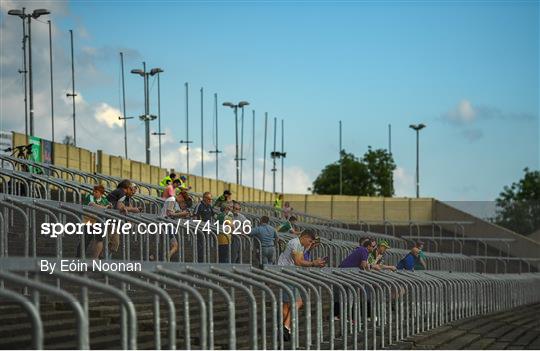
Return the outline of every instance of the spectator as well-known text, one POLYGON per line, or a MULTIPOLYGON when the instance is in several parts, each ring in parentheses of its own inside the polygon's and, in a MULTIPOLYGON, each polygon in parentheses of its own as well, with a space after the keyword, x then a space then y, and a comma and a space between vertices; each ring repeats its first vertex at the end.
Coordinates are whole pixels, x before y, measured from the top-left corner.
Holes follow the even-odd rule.
MULTIPOLYGON (((312 261, 308 261, 304 260, 304 251, 312 245, 316 238, 315 234, 311 232, 303 232, 300 236, 293 239, 288 242, 284 251, 279 257, 278 261, 278 265, 283 266, 319 267, 324 267, 327 262, 321 259, 316 259, 312 261)), ((287 293, 283 293, 283 304, 284 336, 284 340, 289 341, 291 336, 290 332, 291 330, 291 304, 290 297, 287 293)), ((290 286, 296 297, 296 308, 300 309, 303 304, 302 300, 298 292, 294 286, 290 286)))
POLYGON ((320 243, 320 237, 318 236, 316 236, 315 240, 308 249, 305 250, 304 255, 304 259, 307 261, 311 261, 313 254, 312 256, 313 251, 320 243))
MULTIPOLYGON (((94 186, 92 194, 87 194, 83 200, 83 205, 101 208, 111 208, 111 205, 105 196, 105 189, 103 185, 99 184, 94 186)), ((90 235, 85 235, 85 247, 88 248, 90 244, 93 239, 90 235)), ((95 223, 95 220, 92 218, 87 216, 83 216, 84 223, 95 223)), ((96 242, 92 244, 94 250, 100 247, 102 248, 103 244, 101 240, 101 244, 96 242)), ((77 250, 77 257, 81 257, 81 242, 78 243, 77 250)), ((91 257, 95 256, 95 252, 90 252, 91 257)))
POLYGON ((234 216, 232 211, 233 209, 233 205, 225 202, 222 212, 217 215, 217 218, 219 223, 218 246, 218 257, 220 263, 230 263, 229 250, 231 248, 232 236, 232 232, 234 231, 233 218, 234 216))
POLYGON ((276 198, 273 206, 275 210, 275 217, 280 217, 280 213, 282 209, 283 205, 283 194, 279 194, 281 195, 276 196, 276 198))
POLYGON ((125 179, 120 182, 115 190, 108 194, 107 199, 111 204, 113 209, 116 209, 125 214, 129 212, 138 213, 142 211, 142 209, 137 207, 130 206, 129 199, 136 194, 137 190, 137 186, 128 179, 125 179))
POLYGON ((162 198, 164 199, 168 199, 170 197, 174 197, 176 192, 175 189, 176 189, 180 186, 181 182, 179 179, 174 179, 171 184, 171 181, 165 188, 162 194, 162 198))
MULTIPOLYGON (((181 217, 182 218, 188 218, 192 217, 192 212, 190 206, 188 206, 188 202, 186 201, 184 196, 181 194, 180 194, 176 196, 176 200, 177 206, 179 210, 185 213, 185 216, 181 217)), ((188 196, 189 200, 191 200, 190 196, 189 198, 188 196)))
POLYGON ((193 207, 193 200, 191 196, 189 194, 186 189, 183 189, 179 187, 177 188, 176 188, 178 196, 181 196, 183 199, 187 208, 190 209, 193 207))
POLYGON ((163 187, 166 187, 167 185, 175 180, 177 176, 175 173, 170 173, 169 175, 164 177, 160 182, 159 185, 163 187))
POLYGON ((263 265, 271 264, 275 264, 276 248, 275 246, 278 239, 276 229, 269 225, 269 218, 266 216, 262 216, 260 220, 260 225, 251 231, 251 235, 257 238, 261 243, 261 254, 263 265))
POLYGON ((280 225, 277 229, 277 231, 281 233, 285 233, 289 232, 289 233, 297 235, 301 233, 301 231, 296 230, 295 225, 297 219, 295 216, 291 216, 291 217, 280 225))
POLYGON ((365 270, 369 270, 368 259, 370 253, 374 247, 372 239, 367 240, 361 240, 362 245, 353 250, 341 263, 339 267, 342 268, 359 268, 365 270))
POLYGON ((414 245, 418 248, 419 252, 415 265, 414 269, 417 270, 423 270, 427 269, 427 263, 426 257, 423 251, 424 243, 425 242, 419 241, 414 245))
MULTIPOLYGON (((197 205, 194 210, 193 215, 195 218, 205 222, 211 222, 215 215, 214 210, 212 206, 212 194, 209 192, 205 192, 201 201, 197 205)), ((196 233, 197 237, 197 250, 198 262, 204 262, 204 237, 198 233, 196 233)))
POLYGON ((230 203, 232 200, 232 194, 229 190, 225 190, 222 195, 218 197, 215 201, 213 206, 216 207, 221 210, 223 209, 225 203, 230 203))
POLYGON ((396 265, 397 270, 403 270, 414 271, 415 265, 419 254, 419 250, 416 246, 411 249, 411 250, 403 259, 398 262, 397 267, 396 265))
POLYGON ((179 177, 181 182, 179 186, 181 188, 179 189, 190 190, 191 188, 192 187, 187 184, 187 177, 185 175, 183 175, 179 177))
POLYGON ((370 268, 378 271, 383 270, 390 270, 395 271, 397 267, 393 266, 384 264, 384 258, 386 250, 390 248, 389 243, 385 240, 383 240, 378 243, 376 248, 369 254, 368 259, 368 264, 370 268))
MULTIPOLYGON (((163 217, 175 219, 178 218, 186 218, 190 216, 190 212, 182 209, 176 210, 176 198, 173 196, 169 196, 165 201, 162 207, 160 214, 163 217)), ((176 237, 174 232, 167 232, 169 239, 169 251, 165 259, 169 261, 175 253, 177 253, 179 249, 178 241, 176 237)), ((174 182, 178 181, 176 179, 174 182)), ((166 229, 169 230, 169 228, 166 229)))
MULTIPOLYGON (((251 222, 241 213, 241 204, 237 201, 233 201, 232 215, 233 215, 232 221, 233 225, 234 234, 239 232, 243 234, 250 234, 243 231, 247 222, 251 226, 251 222)), ((232 236, 231 256, 232 254, 231 261, 233 263, 240 263, 241 239, 237 235, 232 236)))
POLYGON ((286 220, 290 220, 289 219, 292 213, 293 209, 290 205, 290 203, 289 202, 285 202, 282 211, 283 216, 286 220))

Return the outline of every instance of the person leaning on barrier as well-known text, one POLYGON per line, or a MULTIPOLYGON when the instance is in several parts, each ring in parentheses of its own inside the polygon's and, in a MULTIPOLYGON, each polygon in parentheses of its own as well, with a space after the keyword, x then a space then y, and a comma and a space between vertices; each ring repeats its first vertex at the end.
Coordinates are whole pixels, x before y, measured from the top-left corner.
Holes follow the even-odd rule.
MULTIPOLYGON (((198 203, 193 212, 193 217, 204 222, 212 222, 214 218, 215 214, 214 209, 212 205, 212 194, 209 192, 204 192, 203 195, 202 200, 198 203)), ((204 258, 204 237, 198 237, 197 244, 197 250, 198 262, 203 262, 204 258)), ((195 233, 195 235, 199 236, 199 233, 195 233)))
MULTIPOLYGON (((119 212, 126 215, 129 213, 138 213, 142 212, 142 208, 138 207, 131 206, 130 200, 137 192, 138 188, 136 184, 127 179, 123 179, 117 186, 117 189, 108 194, 107 199, 111 204, 113 209, 119 210, 119 212)), ((109 243, 109 250, 114 252, 118 251, 120 243, 120 236, 118 232, 116 233, 108 233, 109 243)))
MULTIPOLYGON (((316 259, 312 261, 306 261, 304 258, 304 251, 311 246, 316 239, 316 235, 311 232, 302 232, 300 236, 293 239, 288 242, 284 251, 279 257, 278 261, 278 265, 283 266, 317 267, 321 268, 325 266, 326 261, 322 259, 316 259)), ((290 341, 291 313, 291 304, 290 297, 287 293, 283 292, 283 307, 284 333, 284 338, 286 341, 290 341)), ((294 286, 290 286, 291 290, 295 292, 296 300, 296 308, 298 309, 302 307, 303 303, 298 291, 294 286)))
POLYGON ((260 224, 256 228, 252 229, 251 234, 258 239, 261 243, 261 250, 260 254, 262 258, 263 265, 274 264, 275 260, 276 253, 276 249, 275 245, 278 239, 276 231, 269 223, 269 217, 263 215, 260 220, 260 224))
POLYGON ((127 214, 128 212, 137 213, 141 212, 143 208, 130 206, 129 199, 135 195, 137 191, 137 185, 133 183, 128 179, 124 179, 118 184, 116 189, 107 195, 107 199, 111 204, 113 209, 117 209, 122 213, 127 214))
MULTIPOLYGON (((105 193, 105 189, 103 185, 99 184, 94 186, 92 194, 87 194, 83 200, 83 205, 100 208, 111 208, 112 206, 104 195, 105 193)), ((85 240, 87 251, 92 258, 99 258, 99 254, 95 257, 98 250, 100 254, 103 246, 103 241, 94 240, 90 235, 85 235, 85 240)), ((95 221, 92 217, 83 216, 84 223, 95 223, 95 221)), ((77 249, 77 257, 81 257, 81 243, 79 242, 77 249)))
POLYGON ((370 270, 368 263, 369 254, 373 251, 374 247, 374 240, 365 238, 360 240, 361 245, 355 249, 343 260, 339 266, 341 268, 359 268, 363 270, 370 270))
POLYGON ((414 269, 417 270, 423 270, 427 269, 427 260, 425 255, 423 251, 424 244, 425 243, 421 241, 417 241, 415 247, 417 247, 419 251, 416 261, 414 269))
POLYGON ((291 216, 291 217, 280 225, 278 226, 276 230, 281 233, 285 233, 289 232, 289 233, 297 235, 301 233, 301 231, 296 230, 295 225, 297 219, 295 216, 291 216))
MULTIPOLYGON (((160 212, 160 216, 162 217, 174 219, 182 218, 186 218, 190 216, 190 212, 177 207, 177 200, 175 196, 169 196, 164 202, 160 212)), ((166 260, 170 260, 173 255, 178 252, 179 248, 178 242, 174 232, 169 232, 170 228, 166 227, 167 233, 166 233, 169 237, 169 251, 166 260)))
POLYGON ((229 190, 225 190, 222 195, 219 196, 214 202, 213 206, 218 208, 218 209, 222 210, 226 203, 231 203, 232 199, 232 194, 229 190))
POLYGON ((390 265, 384 265, 384 258, 386 250, 390 248, 389 243, 385 240, 381 240, 377 245, 377 247, 369 254, 368 259, 368 264, 370 268, 378 271, 383 270, 390 270, 395 271, 397 267, 390 265))
POLYGON ((321 239, 320 241, 320 236, 316 236, 315 240, 304 252, 304 259, 308 261, 310 261, 312 258, 313 251, 316 247, 320 245, 321 239))
POLYGON ((397 267, 396 265, 397 270, 403 270, 414 271, 416 262, 418 258, 419 254, 419 250, 416 246, 411 249, 411 250, 405 257, 398 262, 397 267))

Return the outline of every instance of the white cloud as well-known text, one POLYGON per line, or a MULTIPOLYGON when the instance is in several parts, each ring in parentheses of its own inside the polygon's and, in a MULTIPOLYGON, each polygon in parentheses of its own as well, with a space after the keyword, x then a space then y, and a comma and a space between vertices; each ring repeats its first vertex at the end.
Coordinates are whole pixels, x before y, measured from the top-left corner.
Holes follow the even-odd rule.
POLYGON ((121 111, 113 107, 112 107, 105 103, 100 103, 95 111, 95 119, 99 122, 106 124, 110 128, 118 127, 122 127, 123 123, 118 117, 122 115, 121 111))
POLYGON ((459 102, 456 106, 449 111, 444 114, 444 118, 449 121, 458 124, 469 124, 473 122, 477 116, 477 112, 475 108, 470 101, 464 99, 459 102))
POLYGON ((405 168, 397 166, 393 173, 394 181, 395 195, 399 197, 410 197, 414 196, 415 185, 414 176, 408 173, 405 168))

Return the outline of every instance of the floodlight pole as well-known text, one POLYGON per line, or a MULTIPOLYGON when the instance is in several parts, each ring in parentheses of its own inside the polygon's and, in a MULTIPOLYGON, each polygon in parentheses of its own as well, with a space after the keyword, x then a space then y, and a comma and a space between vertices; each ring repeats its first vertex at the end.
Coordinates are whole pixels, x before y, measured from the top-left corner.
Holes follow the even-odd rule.
POLYGON ((51 100, 51 123, 52 131, 51 129, 52 140, 53 144, 55 142, 54 123, 54 95, 53 76, 52 45, 52 37, 51 22, 52 21, 48 20, 49 40, 49 48, 50 70, 50 78, 51 100))

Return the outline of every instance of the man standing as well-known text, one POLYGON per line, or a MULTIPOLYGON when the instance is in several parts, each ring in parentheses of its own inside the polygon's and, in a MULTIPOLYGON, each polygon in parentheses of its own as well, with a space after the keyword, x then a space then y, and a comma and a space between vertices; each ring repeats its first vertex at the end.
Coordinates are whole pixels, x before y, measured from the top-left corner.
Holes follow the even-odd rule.
MULTIPOLYGON (((300 236, 293 239, 288 242, 284 251, 279 257, 278 261, 278 265, 283 266, 319 267, 324 267, 327 261, 320 259, 316 259, 312 261, 306 261, 304 258, 304 251, 312 245, 316 238, 315 234, 311 232, 303 232, 300 236)), ((291 330, 291 303, 289 294, 283 293, 283 309, 284 331, 284 340, 289 341, 291 336, 290 332, 291 330)), ((296 299, 296 308, 300 309, 303 304, 302 300, 298 292, 293 285, 291 288, 295 293, 296 299)))
POLYGON ((261 243, 261 250, 260 254, 262 258, 263 265, 274 264, 275 260, 276 250, 275 245, 278 239, 276 231, 273 227, 269 225, 269 218, 266 216, 262 216, 260 220, 260 225, 252 230, 250 234, 258 239, 261 243))
MULTIPOLYGON (((200 220, 204 222, 211 222, 213 219, 215 214, 212 205, 212 194, 209 192, 205 192, 201 201, 196 207, 193 214, 195 218, 200 220)), ((204 240, 204 234, 194 233, 194 234, 197 239, 197 252, 198 262, 204 262, 204 247, 205 249, 204 240)), ((205 223, 200 223, 204 227, 205 223)))

